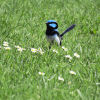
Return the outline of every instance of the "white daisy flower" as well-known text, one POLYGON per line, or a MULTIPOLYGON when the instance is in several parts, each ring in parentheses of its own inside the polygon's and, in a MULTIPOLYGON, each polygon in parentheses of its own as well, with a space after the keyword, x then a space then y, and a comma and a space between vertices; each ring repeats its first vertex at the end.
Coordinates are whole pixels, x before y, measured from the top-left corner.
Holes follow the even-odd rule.
POLYGON ((0 48, 1 50, 1 45, 0 48))
POLYGON ((21 52, 23 51, 23 48, 18 48, 17 50, 21 52))
POLYGON ((59 76, 58 79, 58 80, 63 81, 64 81, 64 78, 63 78, 59 76))
POLYGON ((4 47, 4 49, 8 50, 12 49, 9 47, 4 47))
POLYGON ((41 48, 38 48, 38 52, 41 54, 43 54, 44 53, 41 48))
POLYGON ((80 55, 76 53, 74 53, 74 55, 76 58, 80 58, 80 55))
POLYGON ((76 75, 76 72, 72 71, 68 72, 73 75, 76 75))
POLYGON ((42 56, 44 52, 42 51, 40 51, 40 53, 42 56))
POLYGON ((3 44, 10 44, 8 42, 4 41, 3 44))
POLYGON ((36 53, 38 50, 34 48, 31 48, 31 52, 36 53))
POLYGON ((8 45, 9 43, 4 41, 3 44, 3 46, 8 47, 8 45))
POLYGON ((65 55, 65 57, 71 60, 72 60, 72 57, 69 55, 65 55))
POLYGON ((15 46, 15 48, 20 49, 18 48, 22 48, 19 46, 15 46))
POLYGON ((64 51, 68 51, 68 49, 63 46, 62 47, 62 48, 64 51))
POLYGON ((19 47, 21 46, 15 46, 15 49, 16 47, 18 51, 22 52, 22 51, 27 49, 23 48, 19 47))
POLYGON ((38 74, 44 76, 46 74, 43 72, 38 72, 38 74))
POLYGON ((3 46, 8 47, 10 45, 6 44, 3 44, 3 46))
POLYGON ((58 53, 58 51, 54 49, 53 51, 54 53, 58 53))

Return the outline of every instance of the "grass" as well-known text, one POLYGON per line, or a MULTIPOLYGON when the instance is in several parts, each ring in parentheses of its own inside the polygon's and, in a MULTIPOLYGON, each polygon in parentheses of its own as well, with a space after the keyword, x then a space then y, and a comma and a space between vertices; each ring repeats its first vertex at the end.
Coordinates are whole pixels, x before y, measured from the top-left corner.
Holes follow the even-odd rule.
POLYGON ((100 27, 99 29, 100 23, 100 1, 98 0, 95 1, 93 0, 53 0, 0 0, 0 47, 1 45, 0 54, 0 100, 99 100, 100 98, 100 27), (48 48, 48 44, 45 38, 45 33, 46 27, 45 22, 51 19, 56 20, 59 25, 59 32, 62 32, 68 27, 72 24, 78 25, 71 31, 66 35, 64 37, 62 45, 68 48, 67 52, 62 49, 61 47, 57 47, 55 44, 50 51, 48 48), (32 53, 30 48, 42 48, 45 54, 41 55, 40 53, 32 53), (10 48, 11 46, 11 50, 5 50, 3 46, 4 41, 10 42, 9 43, 10 48), (26 49, 25 51, 21 52, 17 51, 14 45, 18 45, 26 49), (66 55, 72 55, 72 60, 70 61, 64 57, 66 55), (73 56, 76 51, 80 55, 80 59, 73 56), (76 75, 72 75, 68 72, 71 70, 77 73, 76 75), (38 74, 38 72, 43 72, 46 74, 43 76, 38 74), (64 81, 57 80, 60 75, 64 80, 64 81), (51 51, 55 48, 58 52, 57 54, 51 51))

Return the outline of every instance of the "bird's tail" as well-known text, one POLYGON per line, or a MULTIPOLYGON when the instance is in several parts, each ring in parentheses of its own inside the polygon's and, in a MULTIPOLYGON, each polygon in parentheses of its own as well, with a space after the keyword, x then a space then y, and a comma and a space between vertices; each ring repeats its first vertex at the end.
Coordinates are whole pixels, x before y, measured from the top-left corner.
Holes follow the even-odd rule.
POLYGON ((74 24, 72 25, 63 32, 60 36, 61 37, 63 37, 63 35, 73 29, 76 25, 74 24))

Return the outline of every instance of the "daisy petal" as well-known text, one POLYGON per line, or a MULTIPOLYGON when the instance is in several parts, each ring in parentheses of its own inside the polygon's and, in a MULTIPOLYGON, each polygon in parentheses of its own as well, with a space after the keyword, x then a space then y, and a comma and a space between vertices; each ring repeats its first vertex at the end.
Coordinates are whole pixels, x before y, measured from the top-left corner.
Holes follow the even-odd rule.
POLYGON ((64 81, 64 78, 63 78, 59 76, 58 79, 58 80, 63 81, 64 81))
POLYGON ((36 53, 38 50, 34 48, 31 48, 31 52, 36 53))
POLYGON ((80 55, 76 53, 74 53, 74 55, 76 58, 80 58, 80 55))
POLYGON ((8 45, 9 43, 4 41, 3 44, 3 46, 8 47, 8 45))
POLYGON ((62 48, 64 51, 68 51, 68 49, 63 46, 62 47, 62 48))
POLYGON ((9 47, 4 47, 4 49, 8 50, 12 49, 9 47))
POLYGON ((69 73, 73 75, 77 75, 75 74, 77 73, 71 70, 69 73))
POLYGON ((44 52, 43 52, 41 48, 38 48, 38 52, 43 55, 44 52))
POLYGON ((43 72, 38 72, 38 74, 44 76, 46 74, 43 72))
POLYGON ((71 60, 72 60, 72 57, 69 55, 65 55, 65 57, 71 60))
POLYGON ((54 49, 53 51, 54 53, 58 53, 58 51, 54 49))

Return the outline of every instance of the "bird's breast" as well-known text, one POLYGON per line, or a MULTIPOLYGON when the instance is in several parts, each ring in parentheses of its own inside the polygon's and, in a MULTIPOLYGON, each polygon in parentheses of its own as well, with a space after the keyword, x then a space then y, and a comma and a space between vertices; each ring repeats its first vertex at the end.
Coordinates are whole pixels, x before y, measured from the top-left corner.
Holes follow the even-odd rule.
POLYGON ((59 32, 55 30, 46 30, 46 35, 51 36, 55 35, 56 33, 59 37, 59 32))

